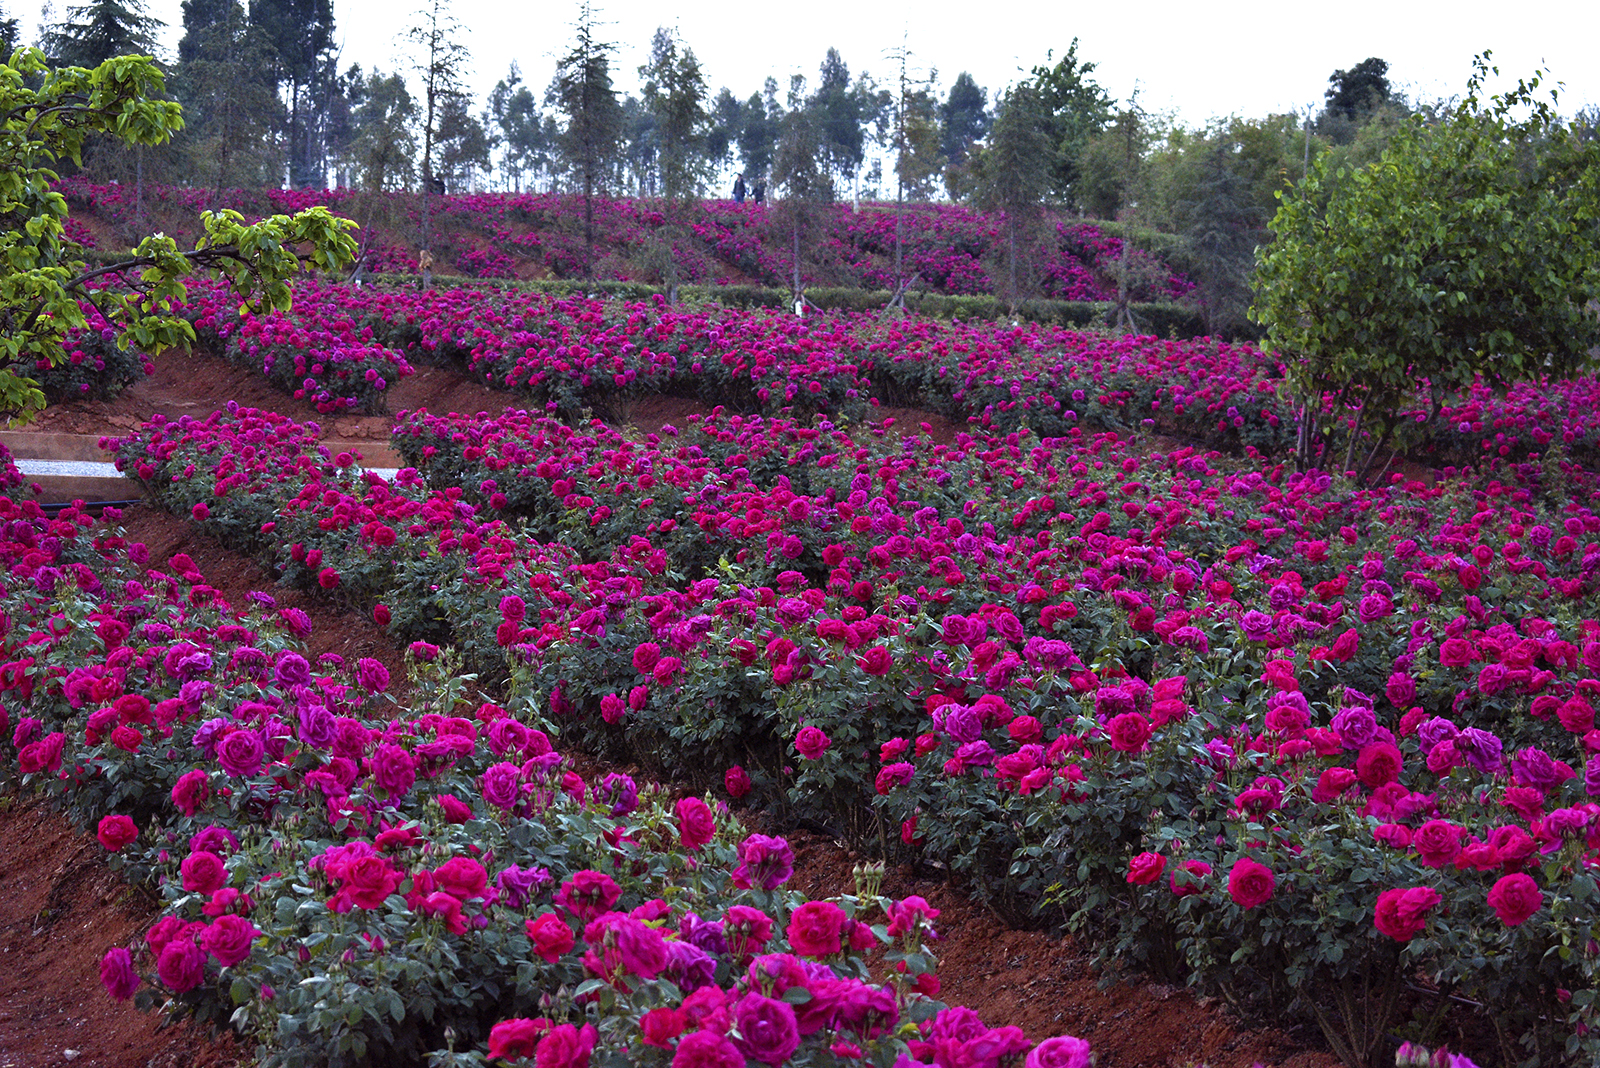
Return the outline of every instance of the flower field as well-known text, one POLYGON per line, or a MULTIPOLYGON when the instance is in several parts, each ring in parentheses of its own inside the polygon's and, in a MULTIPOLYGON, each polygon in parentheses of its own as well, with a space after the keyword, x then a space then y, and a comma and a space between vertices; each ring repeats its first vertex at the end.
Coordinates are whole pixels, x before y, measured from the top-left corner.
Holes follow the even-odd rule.
POLYGON ((760 805, 782 824, 821 826, 865 853, 940 868, 1012 922, 1073 930, 1107 963, 1220 997, 1250 1019, 1311 1018, 1347 1065, 1391 1063, 1398 1040, 1468 1042, 1496 1064, 1593 1061, 1600 777, 1600 538, 1592 380, 1461 398, 1416 450, 1454 465, 1357 486, 1341 474, 1291 471, 1274 457, 1289 441, 1276 363, 1252 348, 1019 327, 667 307, 479 289, 431 293, 307 286, 289 315, 258 323, 192 294, 201 341, 294 372, 289 384, 331 411, 368 407, 413 364, 446 363, 509 392, 502 413, 398 413, 393 438, 407 466, 390 482, 317 445, 317 427, 235 404, 201 418, 158 418, 106 445, 156 504, 269 565, 286 583, 365 611, 409 647, 405 686, 376 661, 307 663, 294 610, 220 603, 196 571, 150 572, 139 548, 75 515, 7 503, 3 751, 26 783, 48 791, 166 903, 145 944, 107 953, 107 989, 240 1027, 273 1064, 533 1056, 538 1064, 1086 1064, 1088 1045, 1065 1034, 1039 1043, 937 1003, 937 916, 921 898, 887 899, 865 866, 854 893, 809 903, 786 891, 787 842, 743 829, 730 805, 760 805), (659 391, 727 406, 646 436, 583 417, 659 391), (969 421, 951 440, 870 422, 876 406, 910 401, 969 421), (618 773, 584 779, 564 753, 621 760, 691 789, 677 798, 618 773))
MULTIPOLYGON (((599 198, 595 202, 597 279, 660 282, 659 246, 671 239, 681 282, 724 285, 734 282, 780 287, 790 285, 789 229, 774 209, 713 199, 693 204, 679 224, 681 236, 663 238, 666 217, 659 201, 599 198)), ((435 260, 443 272, 487 279, 584 278, 585 247, 583 199, 570 195, 489 193, 434 198, 435 260)), ((254 218, 322 204, 372 230, 366 245, 372 272, 417 272, 416 249, 407 245, 420 223, 420 200, 407 193, 371 195, 349 190, 203 190, 155 185, 145 187, 143 211, 174 216, 167 232, 182 241, 200 210, 228 208, 254 218)), ((916 290, 955 296, 992 294, 996 288, 990 273, 1001 260, 1003 217, 955 205, 907 205, 901 223, 906 276, 917 276, 916 290)), ((895 213, 889 204, 824 206, 814 256, 801 270, 806 285, 894 290, 895 213)), ((1070 301, 1115 301, 1124 243, 1085 221, 1062 221, 1047 236, 1039 256, 1039 297, 1070 301)), ((137 215, 132 189, 71 178, 56 185, 78 211, 92 212, 113 226, 132 225, 137 215)), ((1179 301, 1192 292, 1195 283, 1147 252, 1133 248, 1127 258, 1134 301, 1179 301)))

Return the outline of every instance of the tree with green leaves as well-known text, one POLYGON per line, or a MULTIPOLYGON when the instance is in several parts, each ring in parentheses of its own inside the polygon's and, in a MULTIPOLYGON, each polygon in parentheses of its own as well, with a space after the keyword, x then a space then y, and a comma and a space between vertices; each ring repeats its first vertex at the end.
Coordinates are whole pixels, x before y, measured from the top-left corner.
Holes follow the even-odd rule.
POLYGON ((834 198, 834 186, 822 155, 823 134, 818 114, 806 106, 805 77, 795 73, 791 78, 787 109, 782 118, 773 154, 772 177, 781 198, 778 205, 778 224, 790 228, 793 297, 797 304, 804 299, 803 263, 805 250, 820 223, 822 213, 834 198))
POLYGON ((421 173, 421 275, 424 288, 431 286, 432 199, 443 182, 435 164, 435 149, 441 138, 441 124, 453 101, 463 95, 468 51, 459 39, 464 29, 450 11, 448 0, 426 0, 416 13, 415 22, 401 35, 413 48, 413 69, 419 78, 422 89, 420 111, 422 142, 421 173))
POLYGON ((296 188, 321 188, 326 185, 326 128, 332 99, 338 91, 332 0, 250 0, 249 13, 251 22, 272 44, 274 57, 273 70, 276 84, 281 87, 287 116, 286 145, 290 184, 296 188))
POLYGON ((1010 89, 996 102, 996 115, 986 148, 975 160, 976 201, 984 210, 1001 212, 1005 221, 1007 282, 1006 295, 1013 315, 1028 286, 1032 253, 1038 234, 1042 200, 1049 187, 1053 148, 1047 125, 1048 118, 1034 84, 1025 80, 1010 89))
POLYGON ((10 18, 4 17, 4 7, 0 5, 0 56, 8 58, 20 43, 20 29, 18 19, 14 17, 10 18))
POLYGON ((1075 37, 1063 57, 1052 66, 1047 64, 1052 53, 1047 53, 1046 64, 1033 67, 1032 78, 1052 143, 1051 194, 1069 206, 1078 206, 1079 159, 1091 139, 1105 127, 1112 117, 1115 102, 1091 76, 1097 64, 1078 60, 1077 51, 1078 41, 1075 37))
POLYGON ((963 199, 971 187, 971 175, 966 160, 973 147, 987 136, 992 121, 988 109, 986 91, 978 85, 970 73, 963 71, 955 79, 945 101, 940 107, 941 150, 946 162, 945 185, 953 200, 963 199))
POLYGON ((829 48, 819 69, 819 84, 806 106, 816 111, 821 135, 821 148, 825 165, 838 183, 852 183, 864 162, 865 142, 863 126, 864 106, 861 80, 852 85, 849 69, 837 49, 829 48))
POLYGON ((67 200, 51 187, 59 161, 79 159, 88 138, 104 133, 131 145, 159 145, 183 125, 179 105, 164 98, 164 75, 148 57, 123 55, 92 68, 52 68, 41 51, 26 48, 0 66, 0 412, 25 413, 44 407, 44 397, 29 372, 62 362, 67 332, 87 322, 81 302, 93 302, 119 332, 119 344, 153 353, 194 339, 193 327, 175 311, 185 292, 183 278, 201 270, 225 277, 248 306, 287 309, 292 299, 290 281, 304 266, 336 270, 352 260, 356 246, 348 223, 320 207, 247 225, 236 212, 203 213, 204 235, 193 250, 180 251, 174 240, 158 233, 144 239, 125 260, 90 269, 79 246, 66 237, 67 200))
POLYGON ((736 140, 745 175, 752 182, 758 177, 767 175, 772 165, 774 152, 784 115, 783 108, 778 99, 779 86, 774 77, 769 76, 765 79, 762 92, 752 94, 743 107, 743 116, 736 140))
POLYGON ((555 164, 556 132, 553 119, 542 113, 530 88, 523 83, 519 66, 513 61, 506 77, 497 82, 488 97, 488 116, 494 127, 494 142, 500 150, 500 170, 508 186, 516 192, 522 191, 524 174, 551 173, 555 164))
POLYGON ((623 111, 611 79, 610 57, 617 46, 596 39, 594 14, 588 0, 583 0, 573 45, 558 62, 556 74, 547 95, 547 103, 557 109, 566 119, 561 141, 567 172, 577 181, 584 198, 585 256, 585 278, 594 278, 594 195, 604 192, 615 169, 614 160, 623 135, 623 111))
POLYGON ((705 106, 709 91, 694 51, 679 40, 676 32, 659 26, 653 37, 648 61, 638 68, 643 106, 655 119, 657 162, 663 196, 674 201, 701 193, 708 174, 704 141, 711 120, 705 106))
POLYGON ((682 214, 683 201, 702 192, 710 171, 704 143, 711 121, 705 105, 709 91, 693 50, 680 42, 675 32, 659 26, 653 38, 648 62, 637 69, 642 82, 642 105, 654 120, 655 163, 665 201, 664 224, 656 233, 656 244, 669 301, 675 303, 678 289, 678 246, 688 233, 682 214))
POLYGON ((402 75, 393 72, 386 75, 377 68, 364 76, 359 67, 353 67, 347 78, 350 83, 349 93, 355 104, 352 116, 353 136, 350 147, 350 161, 360 186, 371 194, 409 188, 414 174, 416 106, 402 75))
POLYGON ((68 8, 65 20, 49 28, 44 35, 43 47, 54 65, 92 68, 113 57, 132 54, 153 55, 156 50, 156 37, 164 24, 147 14, 141 0, 90 0, 83 4, 68 8))
POLYGON ((183 157, 190 182, 209 186, 219 194, 223 188, 275 186, 281 181, 284 165, 275 130, 284 116, 272 71, 273 47, 259 27, 252 24, 239 0, 187 0, 183 6, 185 32, 179 43, 179 60, 172 79, 176 97, 184 108, 185 128, 174 140, 183 157))
POLYGON ((717 94, 709 108, 710 120, 705 143, 705 154, 709 165, 714 172, 729 162, 744 122, 744 105, 724 86, 717 94))
POLYGON ((1368 467, 1404 420, 1435 417, 1446 398, 1480 380, 1491 387, 1572 375, 1591 367, 1600 329, 1594 301, 1600 300, 1600 142, 1586 141, 1556 114, 1556 94, 1540 95, 1541 73, 1485 100, 1486 77, 1497 72, 1486 53, 1476 59, 1465 97, 1433 126, 1414 116, 1394 135, 1376 165, 1340 174, 1329 173, 1327 157, 1316 161, 1306 179, 1285 194, 1271 225, 1276 241, 1259 252, 1253 315, 1286 359, 1288 382, 1300 421, 1299 462, 1314 461, 1324 412, 1356 411, 1351 449, 1364 424, 1377 429, 1368 467))

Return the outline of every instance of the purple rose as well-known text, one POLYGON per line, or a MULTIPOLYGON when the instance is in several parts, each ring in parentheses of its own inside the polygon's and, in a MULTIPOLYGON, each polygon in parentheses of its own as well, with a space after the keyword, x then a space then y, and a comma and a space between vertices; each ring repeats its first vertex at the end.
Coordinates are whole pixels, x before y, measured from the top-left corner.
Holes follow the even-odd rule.
POLYGON ((1469 727, 1461 732, 1455 742, 1458 752, 1462 753, 1473 768, 1484 774, 1493 774, 1502 768, 1501 756, 1503 748, 1502 740, 1489 731, 1469 727))
POLYGON ((1518 781, 1545 792, 1559 785, 1575 775, 1572 768, 1562 762, 1557 761, 1541 749, 1530 747, 1520 750, 1511 761, 1512 771, 1518 781))
POLYGON ((690 942, 674 940, 666 943, 667 957, 664 974, 685 993, 690 993, 702 987, 712 985, 718 961, 703 949, 690 942))
POLYGON ((390 675, 386 667, 378 660, 371 658, 362 658, 358 661, 357 670, 357 678, 360 685, 370 693, 379 693, 387 689, 390 681, 390 675))
POLYGON ((738 847, 739 865, 732 874, 734 885, 744 889, 758 886, 767 891, 776 889, 793 875, 794 853, 785 838, 751 833, 738 847))
POLYGON ((1461 733, 1453 722, 1442 717, 1432 717, 1421 724, 1418 729, 1418 736, 1420 747, 1424 752, 1429 752, 1441 742, 1453 740, 1461 733))
POLYGON ((946 732, 958 743, 966 743, 976 741, 982 736, 982 712, 978 709, 968 705, 952 704, 937 710, 943 713, 943 725, 946 732))
POLYGON ((1269 615, 1257 610, 1251 610, 1244 613, 1239 620, 1239 624, 1246 638, 1252 641, 1265 641, 1271 636, 1273 625, 1273 618, 1269 615))
POLYGON ((281 686, 288 688, 298 685, 310 685, 311 675, 309 664, 303 656, 291 651, 285 651, 279 654, 274 670, 275 681, 281 686))
POLYGON ((253 730, 235 729, 226 735, 217 746, 216 754, 218 761, 229 774, 240 777, 255 775, 260 769, 265 753, 265 745, 259 734, 253 730))
POLYGON ((125 948, 117 947, 108 951, 103 958, 100 969, 101 980, 109 995, 116 1000, 123 1001, 130 998, 140 984, 140 977, 133 967, 130 951, 125 948))
POLYGON ((403 795, 412 787, 416 777, 416 763, 411 753, 399 744, 387 743, 378 747, 369 762, 371 772, 376 783, 394 799, 403 795))
POLYGON ((553 880, 548 870, 540 867, 524 868, 511 864, 496 876, 496 885, 501 893, 502 901, 511 909, 521 909, 540 891, 552 885, 553 880))
POLYGON ((1348 750, 1360 750, 1378 739, 1378 727, 1374 713, 1370 707, 1356 706, 1343 708, 1333 717, 1332 727, 1339 735, 1344 748, 1348 750))
POLYGON ((610 773, 604 779, 599 790, 600 798, 610 806, 610 814, 615 817, 629 814, 638 807, 637 785, 631 777, 622 773, 610 773))
POLYGON ((497 808, 509 811, 521 797, 521 769, 515 764, 502 762, 490 766, 481 776, 481 792, 486 801, 497 808))
POLYGON ((795 1010, 789 1003, 751 992, 741 999, 736 1008, 736 1018, 739 1035, 734 1044, 748 1057, 773 1066, 783 1064, 798 1047, 800 1041, 795 1010))

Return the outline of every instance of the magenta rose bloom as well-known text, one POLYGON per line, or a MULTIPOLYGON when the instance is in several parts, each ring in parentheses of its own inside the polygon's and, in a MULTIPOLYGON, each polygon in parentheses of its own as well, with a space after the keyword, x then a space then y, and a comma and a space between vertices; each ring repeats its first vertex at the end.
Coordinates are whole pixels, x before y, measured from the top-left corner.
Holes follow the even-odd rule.
POLYGON ((251 944, 260 933, 249 920, 235 914, 226 914, 217 918, 200 936, 200 943, 224 968, 237 964, 249 955, 251 944))
POLYGON ((554 913, 544 913, 538 917, 525 921, 525 929, 536 954, 552 965, 564 954, 575 947, 575 936, 569 925, 554 913))
POLYGON ((1517 926, 1524 922, 1543 906, 1543 895, 1534 879, 1524 873, 1515 873, 1503 877, 1494 884, 1487 896, 1488 904, 1493 908, 1501 922, 1507 926, 1517 926))
POLYGON ((236 729, 227 734, 217 746, 216 753, 218 761, 229 774, 240 777, 245 777, 256 774, 260 770, 265 754, 265 748, 261 737, 256 731, 245 729, 236 729))
POLYGON ((735 765, 726 770, 724 783, 725 788, 730 796, 737 800, 748 794, 752 788, 752 783, 747 772, 740 765, 735 765))
POLYGON ((1452 861, 1460 851, 1464 829, 1447 820, 1428 820, 1413 833, 1411 846, 1419 855, 1424 865, 1436 868, 1442 867, 1452 861))
POLYGON ((584 1024, 581 1029, 571 1024, 562 1024, 555 1027, 539 1042, 535 1056, 535 1068, 585 1068, 589 1065, 592 1052, 598 1037, 597 1029, 591 1024, 584 1024))
POLYGON ((1169 887, 1176 896, 1183 897, 1203 892, 1204 883, 1212 871, 1212 866, 1207 862, 1196 860, 1183 860, 1177 865, 1169 876, 1169 887))
POLYGON ((880 646, 872 646, 865 650, 857 659, 857 664, 864 673, 875 676, 886 676, 893 667, 893 657, 887 648, 880 646))
POLYGON ((1152 732, 1151 724, 1144 716, 1136 712, 1127 712, 1111 718, 1105 726, 1113 748, 1118 751, 1133 753, 1141 752, 1147 744, 1152 732))
POLYGON ((610 910, 621 896, 621 889, 609 876, 596 871, 586 869, 575 873, 563 883, 554 901, 567 909, 580 919, 587 922, 610 910))
POLYGON ((697 1030, 683 1037, 679 1042, 671 1063, 673 1068, 746 1068, 746 1058, 725 1035, 713 1031, 697 1030))
POLYGON ((750 992, 738 1002, 735 1013, 740 1037, 734 1042, 747 1057, 775 1066, 783 1064, 801 1043, 795 1009, 788 1003, 750 992))
POLYGON ((515 764, 502 762, 492 765, 486 769, 480 780, 480 791, 485 800, 498 809, 508 810, 514 806, 521 797, 521 768, 515 764))
POLYGON ((357 675, 359 684, 370 693, 377 693, 386 690, 390 682, 390 675, 386 667, 378 660, 371 658, 360 658, 357 665, 357 675))
POLYGON ((1382 934, 1401 942, 1409 941, 1426 926, 1427 914, 1442 898, 1437 892, 1428 887, 1393 888, 1380 894, 1375 907, 1375 926, 1382 934))
POLYGON ((1263 904, 1273 896, 1275 885, 1275 875, 1269 868, 1247 857, 1241 857, 1230 871, 1228 883, 1229 895, 1240 908, 1249 909, 1263 904))
POLYGON ((701 848, 713 838, 715 833, 715 826, 712 812, 704 800, 694 797, 688 797, 679 801, 674 809, 679 821, 680 841, 684 848, 692 851, 701 848))
POLYGON ((162 949, 157 960, 157 974, 163 984, 176 993, 184 993, 197 987, 204 979, 206 953, 186 937, 172 939, 162 949))
POLYGON ((180 868, 183 889, 188 892, 210 895, 227 883, 227 874, 225 865, 221 857, 209 851, 198 851, 192 853, 181 862, 180 868))
POLYGON ((1059 1036, 1044 1040, 1028 1054, 1023 1068, 1088 1068, 1092 1065, 1091 1046, 1088 1041, 1071 1036, 1059 1036))
POLYGON ((124 1001, 131 997, 142 981, 133 966, 129 949, 118 947, 110 950, 103 957, 100 968, 101 981, 107 992, 114 1000, 124 1001))
POLYGON ((1135 885, 1148 885, 1157 881, 1165 871, 1166 861, 1161 854, 1147 851, 1139 854, 1131 859, 1126 881, 1135 885))
POLYGON ((404 874, 392 866, 388 860, 375 856, 361 856, 340 865, 339 876, 344 882, 337 896, 329 902, 334 911, 347 911, 350 906, 371 909, 381 908, 388 897, 394 894, 404 879, 404 874))
POLYGON ((833 903, 824 901, 812 901, 802 905, 791 914, 787 935, 792 951, 800 956, 823 957, 839 953, 841 949, 841 939, 847 918, 843 910, 833 903))
POLYGON ((752 833, 738 846, 738 856, 741 862, 731 875, 734 886, 747 889, 759 885, 763 890, 772 891, 785 882, 793 875, 794 853, 785 838, 752 833))
POLYGON ((390 798, 397 798, 405 794, 415 782, 416 768, 414 757, 406 748, 397 744, 387 743, 378 747, 368 762, 374 781, 389 794, 390 798))
POLYGON ((488 882, 486 870, 480 862, 467 857, 453 857, 433 871, 433 875, 438 888, 463 902, 484 896, 488 882))
POLYGON ((550 1029, 550 1021, 542 1019, 514 1018, 500 1021, 491 1027, 488 1042, 488 1057, 492 1060, 512 1060, 534 1056, 539 1038, 550 1029))
POLYGON ((831 741, 825 732, 815 726, 807 726, 800 729, 796 736, 795 745, 801 756, 809 760, 818 759, 831 745, 831 741))
POLYGON ((131 818, 122 814, 111 814, 102 818, 98 825, 97 838, 101 845, 111 852, 115 852, 136 840, 139 833, 138 829, 131 818))

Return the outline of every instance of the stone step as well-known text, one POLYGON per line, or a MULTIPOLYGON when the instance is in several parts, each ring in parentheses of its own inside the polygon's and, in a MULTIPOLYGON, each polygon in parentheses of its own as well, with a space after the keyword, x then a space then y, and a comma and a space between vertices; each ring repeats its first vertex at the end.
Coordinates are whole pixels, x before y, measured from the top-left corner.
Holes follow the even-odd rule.
MULTIPOLYGON (((15 459, 16 466, 30 483, 39 485, 44 492, 38 499, 41 504, 54 504, 82 500, 89 502, 129 500, 143 496, 142 485, 118 471, 112 463, 100 461, 64 460, 45 460, 20 457, 15 459)), ((392 479, 397 472, 397 468, 365 468, 385 479, 392 479)))

